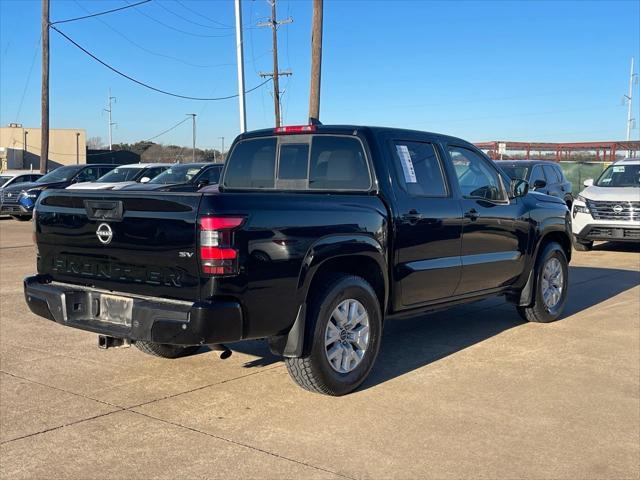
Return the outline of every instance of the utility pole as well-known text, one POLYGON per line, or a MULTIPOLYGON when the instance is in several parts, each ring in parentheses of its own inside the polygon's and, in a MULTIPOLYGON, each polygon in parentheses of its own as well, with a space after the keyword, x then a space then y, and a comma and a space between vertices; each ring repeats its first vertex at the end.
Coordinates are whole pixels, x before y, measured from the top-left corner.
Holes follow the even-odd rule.
POLYGON ((239 105, 240 127, 240 133, 244 133, 246 130, 246 114, 245 99, 244 76, 243 42, 242 21, 241 0, 235 0, 235 18, 236 40, 237 65, 238 75, 238 91, 239 105))
MULTIPOLYGON (((631 59, 631 67, 629 81, 629 86, 628 95, 623 95, 628 105, 627 117, 626 128, 626 138, 627 142, 631 140, 631 131, 633 127, 634 121, 632 116, 633 96, 633 86, 637 78, 637 74, 634 74, 634 56, 631 59)), ((627 157, 631 157, 631 150, 628 150, 627 157)))
POLYGON ((319 122, 320 98, 321 74, 322 48, 323 18, 323 0, 313 0, 312 37, 312 54, 309 111, 309 123, 311 124, 319 122))
POLYGON ((40 160, 40 173, 47 173, 47 165, 49 150, 49 55, 49 33, 50 29, 49 0, 42 0, 42 67, 41 90, 41 137, 40 160))
POLYGON ((279 25, 292 23, 293 19, 290 17, 281 21, 278 21, 276 15, 276 0, 268 0, 271 6, 271 21, 258 23, 257 26, 262 27, 268 26, 272 29, 273 61, 273 72, 262 72, 258 75, 262 77, 272 77, 273 81, 274 95, 273 93, 274 101, 275 126, 280 128, 281 122, 281 114, 280 110, 281 106, 280 97, 281 93, 279 87, 279 76, 289 76, 293 73, 289 70, 280 72, 278 66, 278 53, 277 30, 279 25))
POLYGON ((109 108, 103 109, 108 112, 108 122, 109 144, 109 149, 111 152, 112 148, 112 128, 116 123, 112 122, 112 100, 113 100, 117 101, 115 97, 111 96, 111 91, 109 88, 108 99, 108 107, 109 108))
POLYGON ((195 163, 195 159, 196 131, 196 115, 195 113, 185 114, 192 117, 192 162, 195 163))
POLYGON ((218 137, 220 138, 222 143, 221 150, 221 161, 224 161, 224 142, 225 138, 223 135, 222 137, 218 137))

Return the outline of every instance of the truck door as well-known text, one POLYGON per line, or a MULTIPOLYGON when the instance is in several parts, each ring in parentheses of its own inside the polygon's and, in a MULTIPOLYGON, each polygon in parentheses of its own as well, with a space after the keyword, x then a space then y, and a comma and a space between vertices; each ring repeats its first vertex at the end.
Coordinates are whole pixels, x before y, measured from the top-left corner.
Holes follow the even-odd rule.
POLYGON ((399 287, 399 302, 404 308, 448 297, 453 294, 460 279, 461 271, 460 253, 461 249, 462 220, 461 207, 448 182, 442 159, 432 142, 416 140, 394 140, 390 142, 394 166, 391 170, 397 185, 395 190, 397 208, 394 220, 396 235, 395 239, 396 263, 394 270, 394 277, 399 287))
POLYGON ((508 199, 505 183, 495 165, 478 152, 469 148, 452 145, 448 145, 447 149, 457 178, 460 192, 463 218, 462 254, 461 252, 462 270, 461 281, 455 293, 457 295, 508 286, 517 279, 523 270, 528 238, 527 212, 521 199, 508 199))

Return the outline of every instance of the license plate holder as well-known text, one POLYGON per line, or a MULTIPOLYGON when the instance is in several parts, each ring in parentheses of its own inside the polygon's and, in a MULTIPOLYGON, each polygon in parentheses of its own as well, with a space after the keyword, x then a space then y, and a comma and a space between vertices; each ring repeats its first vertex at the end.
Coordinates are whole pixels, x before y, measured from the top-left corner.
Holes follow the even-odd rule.
POLYGON ((133 299, 131 298, 107 294, 102 294, 100 297, 100 309, 98 319, 103 322, 131 327, 132 322, 132 317, 133 299))

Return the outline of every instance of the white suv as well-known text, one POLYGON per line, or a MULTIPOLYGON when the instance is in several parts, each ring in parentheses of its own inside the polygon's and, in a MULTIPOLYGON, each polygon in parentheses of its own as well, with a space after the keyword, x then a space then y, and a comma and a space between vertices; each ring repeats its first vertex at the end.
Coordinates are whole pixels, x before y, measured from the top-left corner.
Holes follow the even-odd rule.
POLYGON ((572 228, 574 239, 574 247, 580 251, 587 251, 591 249, 595 240, 627 241, 640 242, 640 159, 635 158, 619 161, 609 166, 596 181, 589 179, 584 182, 585 188, 574 201, 572 207, 572 228))

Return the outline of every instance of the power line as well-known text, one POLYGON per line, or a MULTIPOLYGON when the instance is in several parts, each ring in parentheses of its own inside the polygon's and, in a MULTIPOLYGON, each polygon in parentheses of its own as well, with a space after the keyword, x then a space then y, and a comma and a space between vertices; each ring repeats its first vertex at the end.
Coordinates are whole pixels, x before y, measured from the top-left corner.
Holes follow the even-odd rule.
POLYGON ((204 18, 223 27, 231 29, 235 27, 225 24, 203 14, 189 7, 180 0, 175 0, 176 2, 177 3, 187 10, 190 11, 198 16, 202 18, 204 18))
POLYGON ((42 39, 41 35, 36 46, 30 67, 25 84, 21 97, 16 115, 16 124, 18 121, 29 84, 37 56, 38 52, 39 52, 42 39))
POLYGON ((230 27, 217 27, 196 22, 173 11, 168 8, 160 2, 155 3, 164 10, 168 12, 178 18, 188 23, 205 28, 217 30, 222 29, 227 29, 230 27))
MULTIPOLYGON (((148 89, 170 96, 191 100, 206 101, 216 101, 229 99, 238 97, 240 95, 236 94, 221 97, 211 98, 196 97, 178 94, 157 88, 138 80, 124 73, 100 59, 96 56, 80 45, 55 26, 51 25, 51 28, 57 32, 75 46, 99 63, 121 76, 148 89)), ((259 88, 272 79, 268 79, 251 89, 245 91, 245 93, 249 93, 259 88)))
POLYGON ((137 6, 143 4, 150 2, 152 0, 143 0, 134 4, 129 4, 125 6, 105 11, 78 17, 52 22, 49 24, 51 25, 70 22, 99 16, 123 10, 137 6))
MULTIPOLYGON (((123 33, 118 30, 102 19, 95 18, 105 26, 131 44, 148 54, 173 60, 186 65, 197 68, 210 68, 228 66, 235 66, 235 63, 209 64, 196 64, 183 59, 151 50, 138 43, 123 33)), ((73 1, 81 8, 86 11, 86 10, 78 0, 73 1)))
POLYGON ((233 36, 233 33, 218 35, 199 34, 180 29, 173 26, 165 23, 140 10, 136 8, 135 9, 138 13, 163 26, 171 30, 176 31, 180 33, 192 36, 199 37, 217 38, 224 37, 233 36))
POLYGON ((184 123, 190 119, 191 118, 187 117, 174 125, 158 134, 151 137, 145 140, 142 141, 144 142, 148 142, 157 138, 173 130, 184 123))

